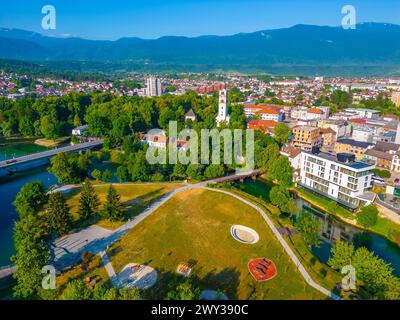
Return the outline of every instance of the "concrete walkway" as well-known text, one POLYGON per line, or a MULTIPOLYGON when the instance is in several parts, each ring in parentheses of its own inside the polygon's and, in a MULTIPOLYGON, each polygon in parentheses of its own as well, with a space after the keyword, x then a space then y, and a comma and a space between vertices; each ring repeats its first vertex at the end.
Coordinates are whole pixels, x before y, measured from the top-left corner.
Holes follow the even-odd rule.
POLYGON ((104 266, 109 277, 112 283, 115 284, 117 277, 116 273, 110 261, 108 256, 105 251, 103 251, 99 254, 102 259, 104 266))

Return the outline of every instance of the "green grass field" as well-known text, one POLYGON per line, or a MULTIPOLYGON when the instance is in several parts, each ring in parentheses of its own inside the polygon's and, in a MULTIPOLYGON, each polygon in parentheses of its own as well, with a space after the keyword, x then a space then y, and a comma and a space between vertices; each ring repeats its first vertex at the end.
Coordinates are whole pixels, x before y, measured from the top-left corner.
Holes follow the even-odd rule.
MULTIPOLYGON (((145 210, 150 204, 169 192, 181 186, 181 184, 174 184, 160 183, 158 184, 148 184, 126 185, 116 185, 114 186, 126 208, 126 219, 132 218, 132 217, 145 210)), ((125 222, 112 222, 107 219, 103 219, 98 217, 89 221, 79 221, 79 216, 78 211, 79 207, 80 189, 76 189, 67 194, 67 203, 70 207, 70 212, 72 213, 75 223, 81 228, 88 226, 94 223, 100 226, 110 229, 115 229, 122 225, 125 222)), ((106 185, 96 186, 94 188, 99 197, 101 204, 99 210, 105 201, 107 192, 109 185, 105 184, 106 185)))
POLYGON ((115 243, 107 252, 117 273, 129 262, 138 262, 149 265, 159 271, 159 279, 156 285, 143 293, 145 297, 163 299, 168 291, 185 279, 175 273, 179 263, 184 262, 193 266, 191 279, 203 289, 220 290, 227 294, 230 299, 327 299, 324 295, 315 290, 306 283, 257 211, 236 199, 227 195, 205 190, 195 189, 177 195, 115 243), (258 257, 265 257, 274 261, 277 267, 278 275, 268 282, 257 283, 247 270, 248 260, 258 257), (234 224, 240 224, 253 228, 259 233, 260 241, 253 245, 243 244, 233 239, 230 233, 230 227, 234 224))

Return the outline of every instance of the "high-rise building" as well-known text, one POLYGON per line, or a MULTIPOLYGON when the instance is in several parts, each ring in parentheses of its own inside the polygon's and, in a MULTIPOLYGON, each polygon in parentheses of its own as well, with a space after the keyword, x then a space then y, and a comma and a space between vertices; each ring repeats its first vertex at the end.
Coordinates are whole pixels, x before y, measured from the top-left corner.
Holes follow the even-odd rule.
POLYGON ((223 122, 229 123, 230 119, 229 115, 228 114, 227 99, 228 101, 228 90, 226 89, 224 89, 219 91, 219 107, 218 114, 216 118, 216 121, 218 126, 223 122))
POLYGON ((149 97, 157 96, 161 96, 162 92, 161 81, 157 78, 153 77, 149 77, 146 81, 146 95, 149 97))
POLYGON ((396 92, 392 94, 391 100, 396 107, 400 107, 400 92, 396 92))

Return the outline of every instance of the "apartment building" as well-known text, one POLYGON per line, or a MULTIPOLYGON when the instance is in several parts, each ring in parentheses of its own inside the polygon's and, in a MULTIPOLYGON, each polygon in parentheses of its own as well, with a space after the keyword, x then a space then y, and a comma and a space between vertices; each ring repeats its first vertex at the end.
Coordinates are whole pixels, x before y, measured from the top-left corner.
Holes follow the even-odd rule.
POLYGON ((149 97, 157 96, 161 96, 162 92, 162 88, 160 79, 153 77, 148 77, 146 81, 146 95, 149 97))
POLYGON ((336 139, 336 133, 333 129, 329 128, 320 128, 320 131, 322 139, 322 143, 323 147, 330 148, 334 146, 336 139))
POLYGON ((329 128, 335 131, 336 133, 336 139, 337 139, 343 138, 350 135, 351 133, 351 126, 348 122, 340 120, 319 120, 317 124, 319 128, 325 129, 329 128))
POLYGON ((314 107, 310 108, 304 107, 296 107, 298 108, 293 108, 290 115, 292 119, 301 120, 320 120, 327 119, 329 116, 329 107, 314 107))
POLYGON ((366 126, 364 127, 354 128, 353 130, 352 139, 356 141, 363 142, 373 143, 374 134, 374 130, 366 126))
POLYGON ((292 140, 291 142, 294 147, 299 148, 305 151, 310 151, 314 148, 320 148, 323 142, 321 133, 319 128, 315 127, 307 126, 297 126, 292 129, 292 140))
POLYGON ((367 150, 372 148, 375 144, 365 142, 361 142, 350 139, 341 139, 335 142, 334 152, 337 154, 342 153, 350 153, 355 155, 355 159, 356 161, 360 161, 365 157, 364 155, 367 150))
POLYGON ((345 113, 357 115, 358 117, 366 119, 375 119, 379 118, 380 112, 380 111, 372 109, 360 108, 347 108, 343 110, 345 113))
POLYGON ((354 210, 361 205, 367 205, 373 202, 376 195, 368 190, 372 187, 372 178, 373 174, 372 170, 375 166, 355 161, 355 155, 351 154, 342 153, 335 155, 323 152, 314 153, 306 152, 302 152, 300 174, 301 181, 297 184, 304 188, 335 201, 342 205, 354 210))

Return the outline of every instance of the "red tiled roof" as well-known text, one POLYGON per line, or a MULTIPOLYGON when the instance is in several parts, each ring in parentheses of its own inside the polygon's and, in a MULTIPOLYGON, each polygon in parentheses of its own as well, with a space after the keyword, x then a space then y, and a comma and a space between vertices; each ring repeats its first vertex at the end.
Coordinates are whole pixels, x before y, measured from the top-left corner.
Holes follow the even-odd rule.
POLYGON ((311 108, 307 111, 310 113, 317 114, 322 114, 323 112, 323 111, 317 108, 311 108))
POLYGON ((358 118, 354 118, 356 119, 351 119, 347 121, 361 124, 366 124, 366 120, 364 119, 358 118))
POLYGON ((278 122, 271 120, 254 120, 254 119, 248 122, 247 128, 250 129, 258 130, 271 131, 278 123, 278 122))

